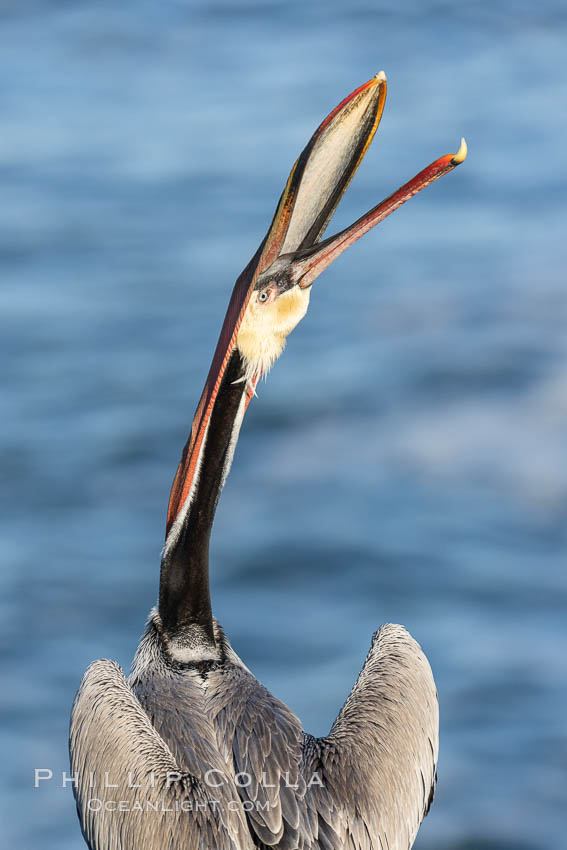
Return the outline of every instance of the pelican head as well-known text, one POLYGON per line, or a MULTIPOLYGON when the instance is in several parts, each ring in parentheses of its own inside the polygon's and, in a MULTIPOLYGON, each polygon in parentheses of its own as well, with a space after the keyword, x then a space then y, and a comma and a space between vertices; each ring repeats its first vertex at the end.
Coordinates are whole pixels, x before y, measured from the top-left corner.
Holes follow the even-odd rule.
POLYGON ((294 281, 293 266, 288 257, 284 255, 276 259, 269 269, 258 277, 240 326, 237 338, 237 347, 244 360, 244 372, 243 379, 250 385, 255 385, 261 375, 266 375, 275 361, 283 351, 287 337, 307 312, 310 296, 310 288, 303 288, 294 281))
POLYGON ((236 345, 244 360, 244 380, 254 386, 261 374, 265 376, 284 348, 286 338, 308 311, 311 283, 348 247, 412 196, 463 161, 468 153, 464 138, 457 153, 440 158, 346 229, 322 242, 321 237, 339 201, 355 173, 374 135, 382 115, 386 93, 386 76, 382 71, 342 102, 320 126, 293 168, 266 241, 271 248, 260 263, 238 330, 236 345), (275 255, 266 268, 266 262, 275 255))

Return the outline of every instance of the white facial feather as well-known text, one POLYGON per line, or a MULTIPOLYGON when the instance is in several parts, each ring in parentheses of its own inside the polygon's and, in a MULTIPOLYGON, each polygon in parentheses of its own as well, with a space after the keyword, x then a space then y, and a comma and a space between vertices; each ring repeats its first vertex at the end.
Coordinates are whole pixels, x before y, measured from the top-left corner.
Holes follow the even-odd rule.
POLYGON ((253 293, 243 318, 237 338, 237 346, 244 360, 246 381, 251 382, 261 374, 265 376, 284 349, 286 338, 308 311, 310 288, 302 289, 296 285, 269 303, 258 302, 258 291, 253 293))

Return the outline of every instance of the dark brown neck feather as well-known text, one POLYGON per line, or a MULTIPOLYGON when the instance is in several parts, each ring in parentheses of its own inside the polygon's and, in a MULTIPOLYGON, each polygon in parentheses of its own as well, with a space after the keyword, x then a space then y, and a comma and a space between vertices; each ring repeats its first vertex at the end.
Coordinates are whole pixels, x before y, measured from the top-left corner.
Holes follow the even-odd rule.
POLYGON ((209 582, 209 541, 216 508, 222 487, 222 481, 230 443, 245 387, 245 382, 234 383, 242 376, 242 360, 238 350, 234 349, 226 368, 211 415, 197 483, 192 500, 176 539, 165 550, 161 566, 159 598, 159 612, 166 636, 183 642, 186 637, 191 644, 191 633, 199 634, 214 646, 213 626, 209 582))

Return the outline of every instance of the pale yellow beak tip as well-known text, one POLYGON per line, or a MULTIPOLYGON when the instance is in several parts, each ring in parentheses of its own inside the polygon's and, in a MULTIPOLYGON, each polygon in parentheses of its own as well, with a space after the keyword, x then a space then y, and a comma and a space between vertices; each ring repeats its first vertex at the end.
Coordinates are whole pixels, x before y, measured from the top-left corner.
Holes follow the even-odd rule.
POLYGON ((461 140, 459 149, 455 155, 453 156, 452 161, 455 165, 461 164, 466 159, 468 151, 468 147, 464 136, 461 140))
POLYGON ((386 82, 386 75, 384 71, 380 70, 379 72, 375 74, 375 79, 379 82, 386 82))

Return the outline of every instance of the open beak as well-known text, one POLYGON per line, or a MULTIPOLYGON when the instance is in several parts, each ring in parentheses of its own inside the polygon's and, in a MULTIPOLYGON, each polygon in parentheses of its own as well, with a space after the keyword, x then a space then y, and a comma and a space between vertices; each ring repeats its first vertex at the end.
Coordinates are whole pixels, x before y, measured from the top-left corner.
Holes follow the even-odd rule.
MULTIPOLYGON (((229 359, 236 344, 240 324, 259 275, 267 271, 275 261, 289 260, 291 279, 302 288, 308 287, 345 249, 411 197, 463 161, 466 156, 466 145, 463 141, 457 154, 441 157, 352 225, 334 236, 321 242, 321 238, 340 200, 359 166, 380 122, 386 97, 386 78, 384 72, 379 73, 347 96, 322 122, 293 166, 268 232, 251 261, 236 281, 210 369, 172 487, 168 510, 167 528, 168 532, 190 493, 211 414, 229 359)), ((252 397, 255 386, 246 386, 246 406, 252 397)))
POLYGON ((291 279, 302 288, 308 287, 333 261, 362 236, 377 224, 382 221, 400 206, 420 191, 464 161, 467 155, 467 145, 464 137, 457 153, 445 155, 433 162, 395 192, 348 227, 338 233, 311 247, 299 251, 290 257, 291 279))

